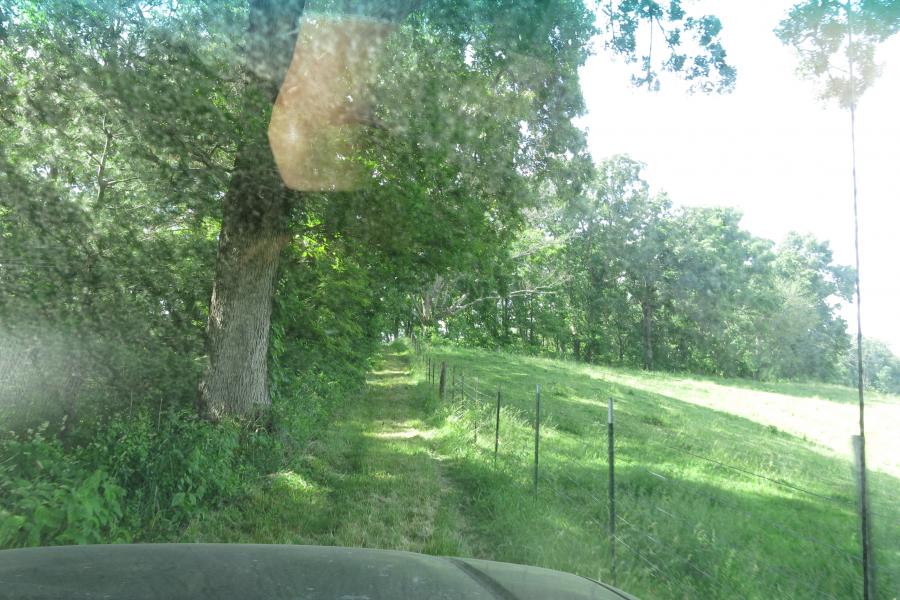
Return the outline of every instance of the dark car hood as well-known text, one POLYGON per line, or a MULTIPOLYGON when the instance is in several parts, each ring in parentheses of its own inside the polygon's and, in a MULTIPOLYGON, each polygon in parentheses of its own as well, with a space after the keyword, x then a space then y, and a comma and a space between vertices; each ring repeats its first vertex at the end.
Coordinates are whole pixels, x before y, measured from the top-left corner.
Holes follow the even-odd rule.
POLYGON ((222 544, 125 544, 34 548, 0 551, 0 598, 29 599, 233 599, 356 600, 457 599, 510 600, 567 599, 619 600, 633 597, 605 585, 583 577, 547 569, 473 559, 437 557, 399 551, 311 546, 222 544))

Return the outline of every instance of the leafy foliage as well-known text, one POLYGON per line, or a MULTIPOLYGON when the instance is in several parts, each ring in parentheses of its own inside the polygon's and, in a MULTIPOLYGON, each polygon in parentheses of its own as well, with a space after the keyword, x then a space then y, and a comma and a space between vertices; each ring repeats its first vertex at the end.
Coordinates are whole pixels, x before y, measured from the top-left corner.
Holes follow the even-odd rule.
POLYGON ((775 32, 783 43, 794 46, 800 58, 799 72, 808 78, 819 82, 821 86, 820 95, 826 99, 834 98, 844 107, 850 106, 873 84, 879 73, 876 57, 877 46, 900 30, 900 3, 895 0, 849 0, 845 2, 837 0, 816 0, 795 4, 775 32), (852 60, 854 73, 852 87, 849 66, 852 60))
POLYGON ((711 14, 698 17, 688 16, 680 0, 661 3, 654 0, 623 0, 616 3, 611 2, 601 3, 602 9, 607 18, 606 45, 616 53, 625 55, 628 62, 641 62, 642 75, 633 75, 632 79, 635 84, 658 90, 660 86, 659 70, 681 75, 692 84, 692 89, 702 91, 730 91, 735 85, 737 70, 726 61, 727 54, 719 39, 722 25, 719 19, 711 14), (661 37, 656 45, 664 44, 667 55, 661 61, 654 58, 654 35, 661 37), (646 52, 638 47, 642 38, 646 41, 646 52))
POLYGON ((125 490, 104 469, 86 470, 66 457, 63 446, 57 438, 47 436, 47 427, 43 427, 29 432, 21 439, 11 438, 0 441, 3 456, 11 457, 0 466, 0 547, 29 546, 46 544, 50 542, 83 544, 128 540, 128 530, 122 527, 125 490))
MULTIPOLYGON (((900 360, 883 341, 866 337, 863 347, 863 359, 864 383, 866 388, 894 394, 900 393, 900 360)), ((844 382, 848 385, 856 387, 858 377, 858 357, 856 347, 856 340, 854 339, 851 347, 845 356, 846 371, 844 382)))
POLYGON ((523 234, 524 240, 510 250, 534 244, 535 236, 541 236, 543 249, 519 254, 523 266, 516 275, 519 289, 532 291, 520 297, 509 292, 508 274, 484 278, 498 293, 482 292, 487 301, 451 324, 453 335, 485 345, 516 345, 534 351, 572 356, 579 360, 757 378, 841 379, 843 357, 849 344, 845 323, 837 314, 841 302, 850 300, 853 270, 833 263, 828 243, 791 233, 778 248, 740 228, 740 214, 731 209, 675 207, 664 194, 653 196, 641 176, 642 165, 626 157, 616 157, 598 166, 596 178, 581 193, 564 201, 557 199, 558 211, 547 211, 523 234))

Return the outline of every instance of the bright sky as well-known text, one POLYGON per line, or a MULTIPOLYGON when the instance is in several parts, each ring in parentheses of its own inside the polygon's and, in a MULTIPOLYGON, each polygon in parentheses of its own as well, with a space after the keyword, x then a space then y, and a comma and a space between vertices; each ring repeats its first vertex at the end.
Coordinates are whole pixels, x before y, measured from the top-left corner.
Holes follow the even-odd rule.
MULTIPOLYGON (((694 14, 716 14, 723 22, 722 38, 730 63, 738 69, 737 86, 731 95, 689 95, 677 81, 663 80, 660 93, 630 87, 629 75, 637 65, 625 65, 600 49, 582 70, 581 79, 589 114, 579 123, 587 128, 590 148, 596 161, 621 152, 647 164, 645 175, 655 190, 665 190, 677 205, 734 206, 744 213, 743 225, 756 235, 779 241, 791 230, 808 233, 830 242, 838 263, 853 264, 852 194, 848 113, 818 100, 813 85, 796 77, 796 56, 771 33, 794 1, 729 2, 698 0, 685 6, 694 14)), ((900 230, 900 39, 892 39, 881 48, 880 60, 884 68, 881 77, 859 102, 857 117, 857 150, 861 239, 861 262, 864 335, 883 339, 900 356, 900 255, 897 246, 900 230)), ((855 334, 855 307, 847 306, 843 313, 855 334)))

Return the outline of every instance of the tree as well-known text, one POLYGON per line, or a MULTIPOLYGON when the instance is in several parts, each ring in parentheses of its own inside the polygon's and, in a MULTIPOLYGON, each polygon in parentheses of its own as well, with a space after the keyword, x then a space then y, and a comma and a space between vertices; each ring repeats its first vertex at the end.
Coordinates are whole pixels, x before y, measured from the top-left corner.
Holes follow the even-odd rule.
POLYGON ((727 63, 727 54, 718 37, 722 27, 720 20, 712 15, 688 16, 680 0, 662 3, 651 0, 620 0, 615 5, 611 2, 601 3, 601 10, 606 19, 606 45, 614 51, 624 55, 629 62, 640 62, 641 74, 632 75, 632 81, 638 85, 645 85, 651 89, 660 89, 660 71, 678 74, 690 83, 693 90, 728 92, 735 85, 737 70, 727 63), (662 44, 668 53, 660 59, 654 57, 654 36, 657 36, 657 48, 662 44), (692 56, 684 51, 683 45, 686 38, 700 50, 692 56), (646 52, 640 48, 641 42, 646 43, 646 52))
MULTIPOLYGON (((361 222, 369 229, 361 238, 373 241, 374 250, 408 252, 416 247, 413 240, 384 239, 392 224, 382 214, 376 214, 365 204, 383 207, 390 201, 404 213, 392 223, 415 223, 414 236, 451 233, 455 228, 420 229, 421 223, 441 224, 433 208, 447 206, 448 212, 474 240, 487 239, 509 225, 503 215, 514 215, 523 202, 516 194, 515 146, 518 142, 518 122, 500 117, 510 113, 497 101, 511 95, 503 88, 515 79, 539 95, 545 108, 562 111, 561 117, 574 117, 564 103, 569 101, 560 92, 578 83, 572 80, 590 28, 585 11, 571 13, 571 21, 548 21, 551 15, 540 10, 529 15, 546 15, 528 26, 523 22, 515 35, 543 32, 554 25, 570 43, 553 53, 563 60, 549 63, 540 56, 551 47, 532 38, 514 51, 507 47, 510 58, 505 65, 494 55, 489 63, 465 63, 466 47, 472 56, 482 57, 482 45, 504 47, 510 39, 487 29, 478 42, 479 30, 488 26, 484 14, 465 17, 456 12, 412 24, 410 35, 398 34, 396 58, 410 69, 397 68, 383 74, 381 86, 394 92, 392 98, 374 110, 385 130, 373 131, 369 146, 361 148, 360 158, 376 176, 368 188, 333 199, 326 212, 346 224, 345 232, 362 233, 361 222), (468 96, 464 103, 453 105, 446 96, 427 92, 449 84, 452 77, 460 77, 461 86, 448 87, 468 96), (437 44, 435 34, 451 40, 462 35, 473 36, 469 46, 437 44), (460 111, 469 112, 447 136, 447 111, 460 111), (427 109, 430 121, 410 121, 406 116, 413 107, 427 109), (550 64, 558 74, 560 85, 549 87, 550 64), (480 139, 470 119, 474 116, 482 121, 480 139), (433 213, 423 220, 411 218, 416 210, 433 213), (416 96, 407 102, 395 95, 412 92, 416 96), (395 82, 418 78, 407 87, 397 87, 395 82), (430 45, 436 53, 421 53, 422 45, 430 45), (464 210, 454 215, 453 204, 464 210)), ((224 213, 209 327, 209 365, 201 386, 201 400, 208 414, 250 414, 268 404, 266 361, 271 299, 279 251, 289 240, 290 193, 276 176, 269 149, 258 125, 238 147, 235 173, 224 199, 224 213)), ((297 8, 290 14, 262 4, 251 10, 251 45, 282 35, 296 24, 297 8), (253 40, 253 32, 266 32, 264 37, 253 40)), ((255 91, 261 82, 253 80, 244 112, 250 123, 265 123, 278 83, 263 79, 262 93, 255 91)), ((424 257, 431 263, 428 273, 461 253, 461 242, 442 244, 433 239, 425 246, 441 253, 424 257)), ((283 73, 286 66, 266 63, 265 73, 283 73)), ((522 105, 509 102, 521 114, 522 105)), ((555 131, 554 123, 547 123, 547 131, 555 131)), ((478 250, 470 246, 465 252, 472 254, 478 250)))
POLYGON ((724 208, 682 208, 675 211, 671 237, 666 242, 672 248, 675 278, 671 286, 671 321, 668 333, 672 367, 687 370, 730 375, 760 375, 754 363, 757 359, 767 315, 773 309, 770 243, 753 236, 740 227, 741 214, 735 210, 724 208))
POLYGON ((643 165, 626 157, 617 157, 602 163, 593 187, 576 204, 570 217, 575 234, 574 247, 578 249, 578 259, 587 277, 581 281, 581 304, 587 307, 585 326, 592 332, 587 350, 589 360, 599 347, 596 336, 617 339, 619 360, 624 357, 623 338, 628 336, 636 314, 643 367, 654 369, 655 325, 659 310, 669 301, 669 286, 672 276, 672 256, 666 242, 671 233, 668 229, 670 204, 665 196, 651 196, 648 184, 639 176, 643 165))
POLYGON ((790 10, 787 17, 781 21, 775 33, 783 43, 794 47, 799 57, 799 72, 805 77, 821 84, 820 95, 825 99, 835 99, 844 107, 850 107, 872 84, 880 72, 874 56, 877 46, 900 30, 900 3, 896 0, 811 0, 795 4, 790 10), (850 87, 850 75, 847 67, 851 59, 854 64, 854 87, 850 87), (851 30, 854 39, 850 45, 851 30))
POLYGON ((21 2, 6 6, 9 23, 0 42, 0 61, 3 70, 0 136, 3 140, 0 179, 4 215, 0 307, 7 343, 32 349, 24 370, 67 374, 58 394, 53 391, 53 376, 31 389, 48 393, 34 404, 51 406, 59 398, 72 422, 81 399, 88 398, 114 406, 151 397, 178 403, 197 383, 193 355, 200 352, 214 245, 209 232, 210 209, 225 171, 218 156, 200 162, 228 131, 219 115, 198 111, 195 93, 210 92, 226 113, 229 107, 224 95, 214 96, 211 80, 222 60, 198 47, 190 54, 178 43, 184 30, 206 32, 188 6, 180 14, 179 27, 168 27, 164 10, 156 20, 146 20, 134 3, 21 2), (193 144, 174 132, 193 119, 193 144))
MULTIPOLYGON (((402 203, 405 208, 447 205, 465 207, 448 213, 477 239, 495 243, 515 227, 516 215, 524 206, 520 173, 540 174, 581 143, 581 136, 569 122, 583 108, 577 84, 577 68, 583 61, 592 17, 580 1, 551 2, 471 2, 463 8, 458 2, 424 2, 411 22, 414 38, 406 46, 400 65, 412 58, 437 64, 451 60, 451 70, 424 69, 393 72, 393 76, 414 80, 410 86, 391 89, 419 96, 426 91, 425 104, 394 98, 374 110, 388 130, 412 132, 389 140, 376 130, 368 150, 360 149, 378 185, 358 198, 384 198, 386 194, 414 199, 414 204, 402 203), (425 108, 424 121, 398 123, 397 116, 414 105, 425 108), (466 103, 453 107, 439 96, 458 89, 469 96, 466 103), (472 202, 460 202, 472 184, 480 190, 472 202), (452 77, 458 77, 461 88, 445 87, 452 77), (438 51, 428 55, 418 52, 423 45, 438 51), (462 110, 456 123, 446 117, 462 110), (450 44, 435 45, 434 39, 446 39, 450 44)), ((224 213, 208 335, 209 364, 201 386, 201 402, 208 414, 248 414, 267 405, 265 353, 272 291, 279 251, 290 240, 286 225, 290 195, 273 175, 272 161, 257 125, 265 121, 290 53, 264 46, 251 34, 264 32, 267 39, 290 40, 301 7, 289 4, 276 10, 273 4, 255 0, 251 4, 249 54, 263 67, 263 77, 250 85, 243 120, 257 128, 243 133, 235 161, 235 171, 224 200, 224 213)), ((698 73, 728 70, 711 21, 695 26, 692 20, 685 28, 699 31, 701 50, 718 57, 698 73)), ((435 268, 452 256, 477 256, 478 249, 472 246, 462 252, 442 251, 424 256, 433 267, 424 271, 429 280, 442 274, 435 268)), ((619 43, 614 50, 628 54, 633 50, 619 43)), ((684 12, 675 12, 668 17, 680 22, 684 12)), ((455 248, 450 239, 450 244, 431 248, 455 248)), ((429 232, 441 234, 440 226, 429 232)))
POLYGON ((832 254, 827 242, 820 242, 809 236, 789 234, 779 247, 773 265, 780 307, 772 317, 774 321, 772 348, 776 375, 791 378, 806 377, 828 380, 835 377, 838 365, 849 345, 845 321, 836 314, 841 301, 850 301, 853 285, 853 269, 832 264, 832 254))
POLYGON ((544 210, 531 213, 531 221, 510 248, 528 259, 512 271, 520 289, 538 291, 540 281, 550 282, 538 293, 510 298, 510 281, 479 271, 481 289, 472 285, 473 294, 497 300, 470 309, 455 334, 470 343, 482 345, 510 344, 504 340, 506 326, 515 328, 523 348, 573 355, 577 360, 618 362, 653 369, 683 369, 697 372, 743 376, 833 379, 847 340, 838 314, 839 302, 848 299, 851 269, 833 264, 829 246, 808 236, 791 235, 776 252, 771 242, 756 238, 740 227, 741 214, 731 209, 675 207, 664 194, 653 196, 641 175, 642 165, 626 157, 616 157, 598 165, 593 179, 566 201, 544 199, 544 210), (506 317, 504 298, 514 300, 506 317), (503 293, 487 295, 492 286, 503 293))
MULTIPOLYGON (((879 340, 870 338, 865 342, 863 356, 865 380, 864 382, 867 388, 883 392, 896 394, 900 393, 900 360, 885 343, 879 340)), ((858 371, 857 364, 857 350, 855 340, 845 358, 845 374, 843 380, 848 385, 855 386, 857 382, 858 371)))

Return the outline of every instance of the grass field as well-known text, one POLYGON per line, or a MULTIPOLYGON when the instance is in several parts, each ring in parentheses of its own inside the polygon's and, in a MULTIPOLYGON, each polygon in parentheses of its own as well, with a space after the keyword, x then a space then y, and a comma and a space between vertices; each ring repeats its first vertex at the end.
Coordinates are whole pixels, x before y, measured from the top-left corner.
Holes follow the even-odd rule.
MULTIPOLYGON (((754 383, 627 371, 498 353, 443 347, 429 350, 434 359, 447 362, 457 379, 454 400, 439 401, 417 358, 400 344, 386 350, 381 364, 372 372, 366 393, 283 471, 269 476, 240 503, 194 522, 180 540, 351 545, 466 556, 545 566, 612 581, 608 531, 606 397, 616 404, 617 585, 643 598, 861 598, 858 526, 848 436, 853 431, 853 391, 835 386, 754 383), (533 405, 535 385, 542 385, 540 474, 537 498, 533 493, 533 405), (494 458, 494 405, 498 386, 502 395, 499 455, 494 458), (466 402, 459 401, 462 375, 468 392, 466 402), (482 400, 471 401, 476 385, 482 400)), ((897 471, 897 442, 889 437, 900 422, 900 400, 883 396, 874 398, 869 418, 878 597, 895 599, 900 586, 900 482, 897 471)))

